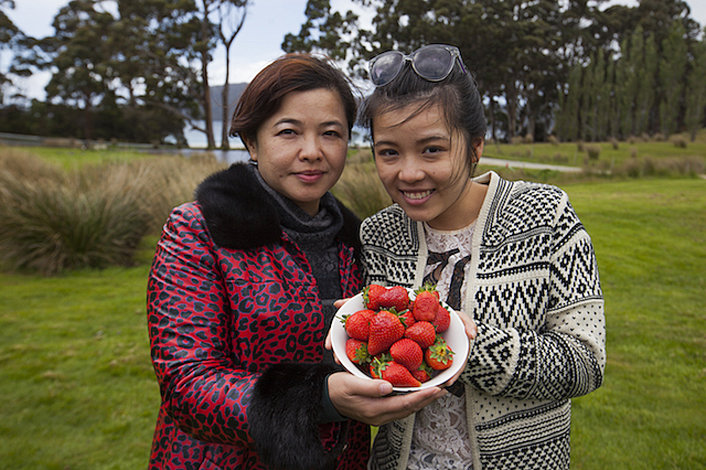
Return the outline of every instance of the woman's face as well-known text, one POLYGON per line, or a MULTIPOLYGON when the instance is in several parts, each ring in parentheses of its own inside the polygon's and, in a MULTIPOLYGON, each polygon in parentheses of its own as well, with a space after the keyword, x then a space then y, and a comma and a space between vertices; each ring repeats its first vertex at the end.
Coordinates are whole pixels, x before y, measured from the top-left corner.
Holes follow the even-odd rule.
MULTIPOLYGON (((469 177, 465 171, 467 146, 465 138, 458 132, 453 132, 447 125, 439 106, 431 106, 411 118, 408 117, 418 108, 413 104, 405 108, 384 112, 374 117, 373 126, 375 161, 379 177, 394 202, 398 203, 413 220, 427 222, 431 227, 441 230, 455 230, 470 224, 476 217, 482 198, 473 188, 469 177)), ((483 142, 480 138, 474 147, 478 156, 482 153, 483 142)))
POLYGON ((246 142, 252 159, 258 162, 259 172, 268 185, 295 203, 306 212, 313 216, 318 212, 320 199, 338 180, 343 170, 347 151, 348 127, 344 106, 337 92, 322 88, 288 94, 282 101, 280 108, 261 125, 257 132, 256 142, 246 142))

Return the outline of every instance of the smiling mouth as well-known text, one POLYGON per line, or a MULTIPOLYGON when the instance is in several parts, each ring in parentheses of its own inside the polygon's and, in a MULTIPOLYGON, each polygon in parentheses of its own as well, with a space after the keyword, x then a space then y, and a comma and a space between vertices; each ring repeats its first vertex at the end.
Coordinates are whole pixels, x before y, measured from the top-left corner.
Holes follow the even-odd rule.
POLYGON ((420 200, 424 199, 428 197, 432 194, 433 190, 419 191, 409 191, 401 190, 402 195, 406 198, 410 200, 420 200))

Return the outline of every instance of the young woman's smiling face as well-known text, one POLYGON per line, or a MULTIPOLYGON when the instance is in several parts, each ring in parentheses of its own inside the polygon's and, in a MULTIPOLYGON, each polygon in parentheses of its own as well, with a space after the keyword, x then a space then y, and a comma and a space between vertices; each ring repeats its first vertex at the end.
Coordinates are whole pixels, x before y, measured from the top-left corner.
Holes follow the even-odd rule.
MULTIPOLYGON (((373 118, 373 127, 375 162, 379 177, 394 202, 398 203, 413 220, 427 222, 431 227, 441 230, 455 230, 470 224, 477 216, 485 192, 474 187, 467 172, 467 142, 462 133, 451 131, 439 106, 430 106, 410 118, 417 108, 414 104, 404 108, 383 112, 373 118)), ((483 142, 480 138, 474 146, 478 158, 482 152, 483 142)))
POLYGON ((280 108, 258 128, 256 142, 248 142, 248 148, 252 159, 257 161, 260 174, 270 187, 291 200, 306 212, 313 216, 318 212, 320 199, 338 180, 343 170, 347 151, 348 135, 347 120, 342 100, 335 91, 321 88, 307 91, 292 92, 283 99, 280 108))

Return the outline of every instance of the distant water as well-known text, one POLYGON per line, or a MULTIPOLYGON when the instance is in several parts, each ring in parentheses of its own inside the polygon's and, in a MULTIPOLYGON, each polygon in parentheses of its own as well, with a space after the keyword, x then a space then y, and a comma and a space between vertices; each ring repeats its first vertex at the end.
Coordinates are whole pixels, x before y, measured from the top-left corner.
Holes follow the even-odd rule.
MULTIPOLYGON (((191 129, 187 126, 184 130, 185 137, 189 145, 190 149, 186 150, 181 150, 180 153, 186 155, 197 153, 203 153, 208 144, 204 133, 191 129)), ((250 156, 247 151, 241 148, 237 148, 225 151, 217 149, 208 151, 214 155, 220 161, 227 163, 234 163, 248 161, 250 156)), ((221 137, 222 121, 214 121, 213 126, 215 142, 218 148, 221 144, 221 137)), ((242 147, 242 143, 239 138, 229 138, 229 145, 232 147, 242 147)), ((198 122, 197 125, 204 126, 204 122, 198 122)))

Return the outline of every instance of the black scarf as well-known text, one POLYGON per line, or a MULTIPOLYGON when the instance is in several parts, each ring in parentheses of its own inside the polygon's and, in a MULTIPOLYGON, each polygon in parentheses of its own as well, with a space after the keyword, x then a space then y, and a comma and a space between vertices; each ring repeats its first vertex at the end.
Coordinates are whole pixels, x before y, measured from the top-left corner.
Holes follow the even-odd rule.
POLYGON ((338 248, 336 237, 343 225, 343 215, 332 194, 328 192, 320 199, 319 213, 312 217, 292 201, 270 187, 262 178, 258 170, 254 172, 261 185, 274 200, 280 217, 283 230, 297 245, 304 253, 310 265, 318 286, 327 328, 329 327, 335 313, 333 302, 343 296, 340 282, 338 248))

